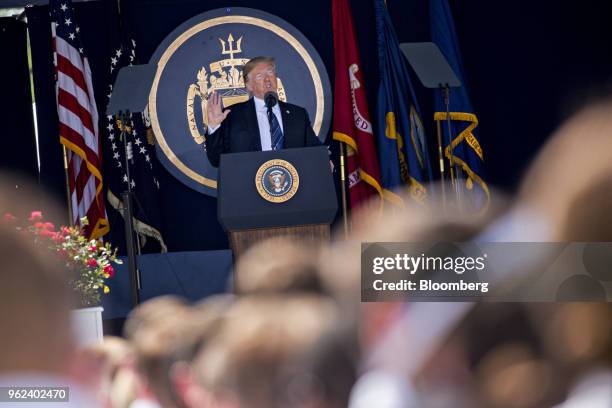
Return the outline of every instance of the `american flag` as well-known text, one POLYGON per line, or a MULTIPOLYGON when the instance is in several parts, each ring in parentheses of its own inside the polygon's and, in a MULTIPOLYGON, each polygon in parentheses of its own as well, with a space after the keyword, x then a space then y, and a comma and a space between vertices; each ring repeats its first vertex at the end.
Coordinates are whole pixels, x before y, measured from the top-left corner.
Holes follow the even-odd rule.
POLYGON ((78 225, 82 217, 87 216, 89 223, 84 229, 87 236, 93 239, 104 235, 109 229, 102 192, 101 151, 98 133, 98 115, 93 92, 92 77, 88 61, 84 54, 79 32, 80 30, 75 20, 73 8, 70 0, 50 0, 51 25, 54 51, 54 63, 56 70, 56 87, 60 141, 66 148, 68 164, 68 180, 73 224, 78 225))

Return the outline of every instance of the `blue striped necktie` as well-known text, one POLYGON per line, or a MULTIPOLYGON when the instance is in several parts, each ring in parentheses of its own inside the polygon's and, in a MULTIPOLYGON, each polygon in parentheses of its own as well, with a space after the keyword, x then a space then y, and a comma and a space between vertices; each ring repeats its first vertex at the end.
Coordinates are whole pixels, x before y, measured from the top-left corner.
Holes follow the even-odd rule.
POLYGON ((272 107, 268 107, 267 114, 270 126, 271 141, 271 145, 273 150, 279 150, 283 148, 284 140, 284 136, 282 131, 278 120, 276 116, 272 111, 272 107))

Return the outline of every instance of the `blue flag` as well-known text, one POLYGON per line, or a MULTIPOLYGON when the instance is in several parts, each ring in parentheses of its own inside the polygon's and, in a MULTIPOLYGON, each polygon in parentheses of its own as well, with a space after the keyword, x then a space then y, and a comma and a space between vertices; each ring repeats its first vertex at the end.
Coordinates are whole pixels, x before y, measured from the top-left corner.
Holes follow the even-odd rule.
POLYGON ((451 156, 448 140, 451 139, 452 159, 465 173, 465 178, 460 181, 462 205, 465 209, 476 211, 486 208, 490 198, 488 186, 484 180, 483 167, 483 151, 480 145, 476 129, 478 122, 468 95, 455 28, 449 5, 447 0, 430 0, 430 8, 432 41, 437 44, 461 82, 462 86, 458 88, 453 88, 450 93, 449 108, 451 123, 451 134, 449 139, 448 128, 446 123, 447 115, 441 90, 435 91, 435 109, 434 120, 442 121, 444 152, 448 160, 451 156))
POLYGON ((414 90, 411 83, 405 60, 400 50, 398 41, 387 9, 383 0, 374 0, 375 4, 377 37, 381 80, 379 85, 377 111, 378 119, 377 138, 384 198, 394 204, 403 205, 402 199, 394 192, 404 186, 408 186, 412 199, 424 204, 428 194, 426 185, 431 175, 424 130, 414 90))

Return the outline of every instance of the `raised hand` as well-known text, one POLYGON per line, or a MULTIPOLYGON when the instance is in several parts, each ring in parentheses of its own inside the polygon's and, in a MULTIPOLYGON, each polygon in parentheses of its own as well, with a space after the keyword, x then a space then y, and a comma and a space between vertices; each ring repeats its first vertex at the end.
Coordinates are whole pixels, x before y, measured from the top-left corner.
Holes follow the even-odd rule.
POLYGON ((221 124, 221 123, 227 116, 230 112, 229 108, 223 111, 221 98, 217 91, 213 91, 208 100, 208 110, 207 108, 208 126, 211 127, 215 127, 221 124))

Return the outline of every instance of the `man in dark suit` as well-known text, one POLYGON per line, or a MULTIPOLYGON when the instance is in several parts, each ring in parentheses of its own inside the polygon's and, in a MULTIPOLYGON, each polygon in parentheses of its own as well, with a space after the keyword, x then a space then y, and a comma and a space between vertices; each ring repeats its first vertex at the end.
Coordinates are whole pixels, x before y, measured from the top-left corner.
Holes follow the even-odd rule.
POLYGON ((232 105, 231 109, 223 110, 221 98, 216 91, 209 97, 208 110, 208 124, 206 146, 208 159, 213 166, 218 167, 221 154, 252 151, 273 150, 314 146, 322 145, 312 129, 308 114, 304 108, 280 101, 264 101, 264 96, 271 92, 275 95, 277 91, 277 80, 275 62, 273 58, 267 57, 256 57, 246 63, 243 70, 243 75, 246 87, 252 98, 245 102, 232 105))

